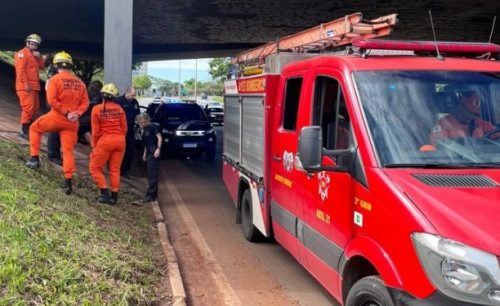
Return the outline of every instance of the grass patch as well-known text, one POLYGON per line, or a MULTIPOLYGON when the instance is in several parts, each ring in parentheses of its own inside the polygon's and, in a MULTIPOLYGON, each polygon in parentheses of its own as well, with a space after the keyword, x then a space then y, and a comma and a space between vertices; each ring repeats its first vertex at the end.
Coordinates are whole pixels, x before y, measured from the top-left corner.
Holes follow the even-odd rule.
POLYGON ((215 102, 222 103, 224 102, 224 97, 222 96, 212 96, 210 99, 215 102))
POLYGON ((39 171, 33 171, 24 166, 24 160, 28 155, 27 148, 0 140, 0 305, 153 305, 159 302, 154 290, 162 278, 157 267, 160 260, 160 254, 154 246, 149 208, 127 205, 134 195, 123 191, 120 195, 119 205, 113 207, 95 204, 97 189, 89 177, 78 176, 74 177, 74 194, 70 196, 63 195, 61 188, 62 173, 50 164, 43 162, 39 171))

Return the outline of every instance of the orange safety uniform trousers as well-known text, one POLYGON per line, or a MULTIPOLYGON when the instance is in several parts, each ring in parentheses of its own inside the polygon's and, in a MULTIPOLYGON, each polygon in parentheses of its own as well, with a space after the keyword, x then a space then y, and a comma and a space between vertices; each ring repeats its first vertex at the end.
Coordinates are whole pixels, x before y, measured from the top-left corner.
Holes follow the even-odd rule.
POLYGON ((74 154, 73 150, 77 140, 78 122, 71 122, 64 116, 54 111, 50 111, 50 112, 40 117, 31 125, 29 133, 30 141, 30 150, 31 156, 38 156, 40 151, 40 146, 42 134, 46 132, 59 132, 60 136, 63 155, 63 171, 65 179, 71 179, 76 169, 75 164, 74 154))
POLYGON ((29 92, 21 90, 16 91, 20 101, 21 113, 20 122, 23 126, 23 124, 29 124, 33 122, 38 114, 39 110, 39 91, 35 90, 32 90, 29 92))
POLYGON ((105 177, 103 173, 103 169, 105 165, 108 165, 108 170, 110 181, 110 190, 113 192, 118 192, 120 185, 120 169, 125 151, 125 137, 120 135, 107 135, 100 137, 90 156, 89 170, 91 175, 96 183, 99 189, 106 189, 107 185, 105 177))

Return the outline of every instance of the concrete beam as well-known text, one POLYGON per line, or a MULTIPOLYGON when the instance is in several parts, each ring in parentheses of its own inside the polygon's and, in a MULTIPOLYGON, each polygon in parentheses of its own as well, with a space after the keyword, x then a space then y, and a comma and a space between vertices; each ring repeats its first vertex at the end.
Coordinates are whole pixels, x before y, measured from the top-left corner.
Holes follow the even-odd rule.
POLYGON ((131 86, 132 56, 133 26, 133 0, 105 0, 104 26, 104 77, 105 83, 113 82, 119 88, 120 94, 124 93, 127 87, 131 86))

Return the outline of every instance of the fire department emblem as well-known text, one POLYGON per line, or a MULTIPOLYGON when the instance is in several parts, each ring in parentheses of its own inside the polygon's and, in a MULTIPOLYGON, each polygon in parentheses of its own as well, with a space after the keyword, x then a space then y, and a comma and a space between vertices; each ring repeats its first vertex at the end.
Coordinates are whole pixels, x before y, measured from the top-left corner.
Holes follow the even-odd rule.
POLYGON ((286 172, 290 172, 294 169, 293 168, 294 157, 292 152, 288 152, 285 150, 283 154, 283 165, 286 172))
POLYGON ((327 172, 321 171, 323 172, 319 172, 318 176, 319 194, 323 202, 324 200, 328 198, 328 193, 330 181, 330 178, 328 174, 325 173, 327 172))

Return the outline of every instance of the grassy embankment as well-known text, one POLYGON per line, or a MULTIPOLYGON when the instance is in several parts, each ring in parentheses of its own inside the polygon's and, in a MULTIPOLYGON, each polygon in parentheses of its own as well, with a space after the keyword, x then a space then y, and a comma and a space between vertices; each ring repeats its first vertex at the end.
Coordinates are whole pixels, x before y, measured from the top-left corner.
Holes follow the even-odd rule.
POLYGON ((211 99, 214 102, 223 103, 224 97, 222 96, 212 96, 211 99))
POLYGON ((121 192, 118 206, 103 206, 95 203, 96 189, 89 177, 78 176, 74 178, 75 193, 68 197, 60 190, 61 174, 52 164, 43 162, 39 171, 34 171, 25 167, 24 160, 28 153, 26 148, 0 140, 0 305, 148 305, 155 304, 158 300, 155 288, 160 282, 161 276, 157 267, 161 262, 161 254, 154 245, 150 221, 150 208, 128 205, 133 197, 131 193, 121 192))

